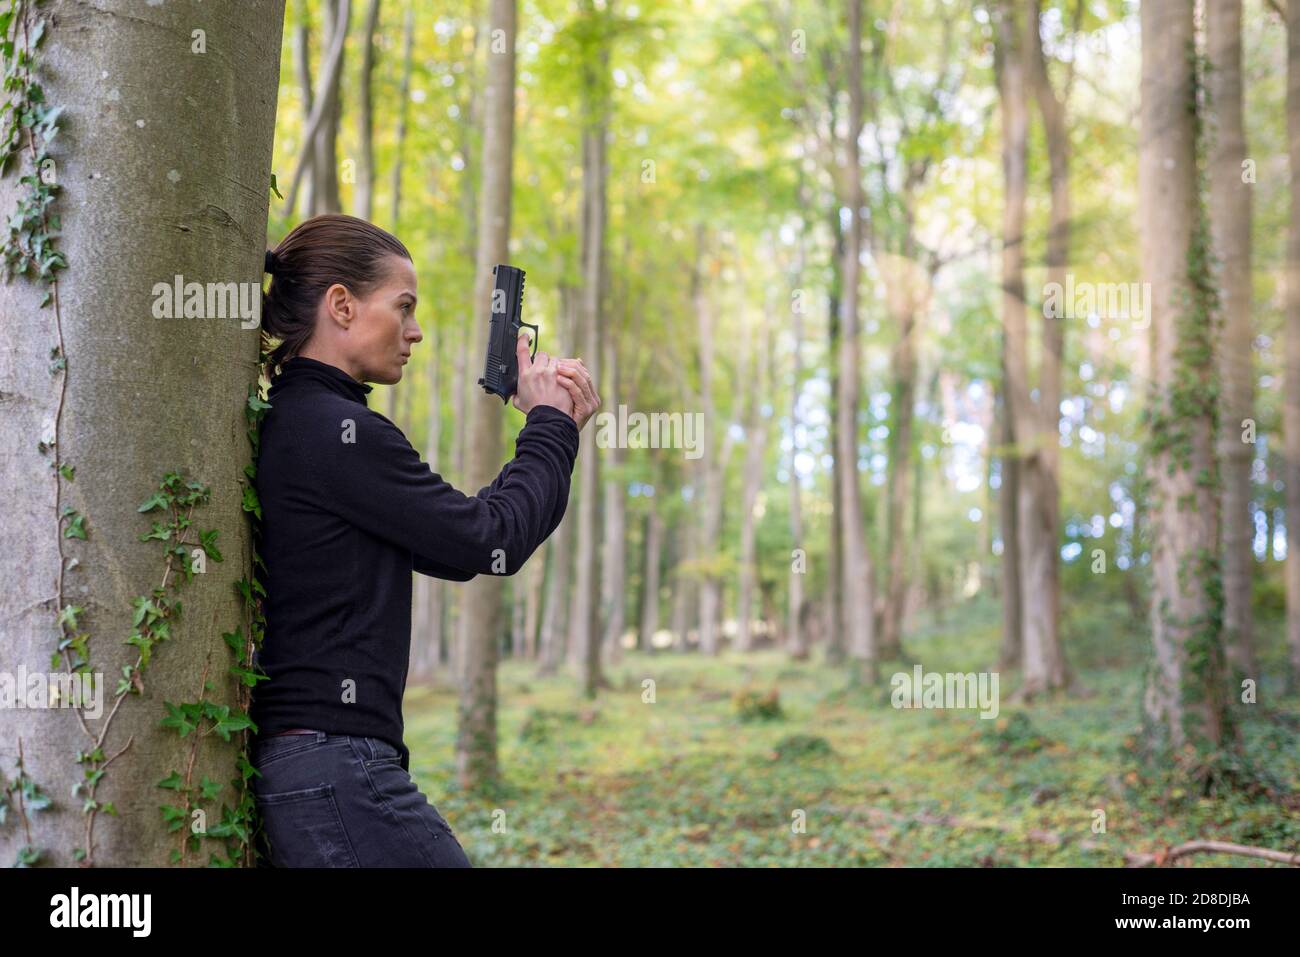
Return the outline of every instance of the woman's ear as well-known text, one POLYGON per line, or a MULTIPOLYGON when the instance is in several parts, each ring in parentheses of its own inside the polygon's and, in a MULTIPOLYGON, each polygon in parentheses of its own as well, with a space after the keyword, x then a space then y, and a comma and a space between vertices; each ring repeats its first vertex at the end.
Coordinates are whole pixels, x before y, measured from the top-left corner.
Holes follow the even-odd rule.
POLYGON ((323 297, 326 313, 330 320, 344 329, 348 329, 356 314, 354 299, 347 287, 340 283, 334 283, 328 287, 323 297))

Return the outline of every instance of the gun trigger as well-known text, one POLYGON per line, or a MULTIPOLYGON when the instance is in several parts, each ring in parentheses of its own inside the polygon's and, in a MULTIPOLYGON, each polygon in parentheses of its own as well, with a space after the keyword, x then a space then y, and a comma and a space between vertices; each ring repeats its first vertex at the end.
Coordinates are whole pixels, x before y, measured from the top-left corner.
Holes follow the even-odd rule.
POLYGON ((531 329, 533 333, 532 338, 532 348, 530 358, 535 358, 537 352, 540 332, 538 325, 519 322, 520 328, 526 328, 531 329))

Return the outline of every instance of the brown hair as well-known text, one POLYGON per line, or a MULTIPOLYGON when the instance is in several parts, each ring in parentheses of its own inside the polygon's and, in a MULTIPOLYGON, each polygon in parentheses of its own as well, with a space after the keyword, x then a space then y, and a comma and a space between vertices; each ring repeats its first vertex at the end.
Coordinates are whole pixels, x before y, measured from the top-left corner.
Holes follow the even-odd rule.
POLYGON ((324 293, 333 283, 341 283, 355 295, 363 298, 386 279, 388 269, 384 259, 393 254, 412 260, 407 248, 392 234, 364 220, 344 214, 321 214, 303 221, 267 253, 265 265, 272 278, 269 289, 262 294, 262 349, 269 352, 266 372, 272 375, 285 360, 297 354, 313 333, 319 304, 324 293))

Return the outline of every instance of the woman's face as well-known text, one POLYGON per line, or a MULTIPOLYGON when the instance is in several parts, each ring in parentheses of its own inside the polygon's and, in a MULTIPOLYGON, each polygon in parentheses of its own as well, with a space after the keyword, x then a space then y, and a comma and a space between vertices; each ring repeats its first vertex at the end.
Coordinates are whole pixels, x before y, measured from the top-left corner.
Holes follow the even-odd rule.
POLYGON ((351 364, 362 381, 394 384, 400 380, 414 343, 421 341, 423 337, 415 318, 417 281, 413 263, 402 256, 394 254, 388 257, 386 275, 367 297, 354 299, 356 312, 343 337, 343 344, 351 364))

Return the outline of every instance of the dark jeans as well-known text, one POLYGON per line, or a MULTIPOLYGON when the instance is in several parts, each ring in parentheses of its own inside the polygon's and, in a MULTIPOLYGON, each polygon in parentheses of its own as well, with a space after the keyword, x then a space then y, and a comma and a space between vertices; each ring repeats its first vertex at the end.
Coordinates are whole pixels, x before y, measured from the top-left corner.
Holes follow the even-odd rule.
POLYGON ((274 867, 472 867, 450 826, 402 768, 396 748, 375 738, 318 732, 253 738, 250 760, 262 777, 253 776, 252 787, 262 827, 259 846, 274 867))

